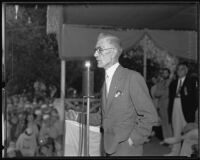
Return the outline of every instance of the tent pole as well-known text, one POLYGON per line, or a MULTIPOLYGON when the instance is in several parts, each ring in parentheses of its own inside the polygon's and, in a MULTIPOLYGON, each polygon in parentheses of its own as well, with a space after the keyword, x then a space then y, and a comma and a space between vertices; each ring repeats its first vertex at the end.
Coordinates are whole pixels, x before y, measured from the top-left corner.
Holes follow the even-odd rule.
POLYGON ((63 124, 64 129, 64 133, 63 148, 63 155, 64 157, 65 149, 65 85, 66 69, 66 62, 65 60, 61 60, 61 96, 60 94, 61 98, 61 103, 60 107, 62 107, 63 115, 63 120, 62 118, 64 125, 63 124))
POLYGON ((5 82, 5 78, 6 80, 5 75, 5 5, 6 4, 2 3, 2 70, 3 68, 2 73, 2 81, 5 82))
MULTIPOLYGON (((2 145, 4 148, 2 150, 2 157, 6 157, 6 152, 7 150, 5 144, 7 137, 7 123, 6 119, 7 115, 6 117, 7 112, 6 111, 6 107, 5 86, 2 85, 2 145)), ((3 81, 5 85, 5 78, 6 80, 5 75, 6 77, 5 72, 5 5, 6 4, 2 3, 2 70, 3 68, 2 73, 2 83, 3 81)))
POLYGON ((143 62, 143 75, 146 82, 146 78, 147 74, 146 76, 147 70, 147 51, 146 47, 144 47, 144 51, 143 62))

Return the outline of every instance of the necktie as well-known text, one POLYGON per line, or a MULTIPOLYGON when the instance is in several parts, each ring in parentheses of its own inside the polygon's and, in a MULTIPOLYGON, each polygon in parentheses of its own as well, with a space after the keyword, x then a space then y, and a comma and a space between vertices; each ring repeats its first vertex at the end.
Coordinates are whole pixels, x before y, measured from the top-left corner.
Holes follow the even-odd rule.
POLYGON ((182 82, 180 78, 179 82, 179 86, 177 92, 177 96, 180 96, 181 86, 182 88, 182 82))

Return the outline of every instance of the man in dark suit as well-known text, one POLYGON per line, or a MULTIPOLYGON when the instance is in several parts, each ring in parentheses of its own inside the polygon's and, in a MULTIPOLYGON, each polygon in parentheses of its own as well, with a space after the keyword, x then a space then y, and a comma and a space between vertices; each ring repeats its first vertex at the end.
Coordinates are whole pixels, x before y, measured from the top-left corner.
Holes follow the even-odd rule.
POLYGON ((97 61, 98 68, 105 68, 105 82, 102 89, 102 106, 97 114, 90 114, 90 121, 93 125, 102 124, 103 128, 104 150, 107 156, 141 156, 143 153, 143 144, 148 141, 148 138, 151 133, 152 128, 157 122, 158 118, 157 113, 155 109, 146 84, 144 79, 138 72, 124 68, 119 64, 118 59, 122 51, 121 43, 119 39, 115 36, 110 34, 106 34, 100 33, 97 41, 94 55, 97 61))
MULTIPOLYGON (((183 129, 186 125, 186 124, 190 122, 194 122, 195 118, 195 112, 197 108, 198 103, 197 94, 197 80, 188 76, 188 67, 186 63, 180 63, 177 67, 177 74, 178 78, 171 82, 170 86, 169 87, 169 117, 170 123, 172 123, 173 130, 173 134, 175 138, 179 138, 183 129)), ((168 156, 179 156, 181 145, 181 143, 177 143, 173 145, 171 153, 165 155, 168 156)))

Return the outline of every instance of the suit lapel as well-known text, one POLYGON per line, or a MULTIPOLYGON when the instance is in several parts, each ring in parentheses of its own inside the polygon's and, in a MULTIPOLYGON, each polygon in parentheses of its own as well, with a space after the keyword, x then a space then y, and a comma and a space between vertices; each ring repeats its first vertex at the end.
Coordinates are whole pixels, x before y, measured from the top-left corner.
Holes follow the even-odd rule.
POLYGON ((184 93, 184 95, 187 94, 187 86, 186 88, 188 81, 188 77, 186 76, 181 88, 181 94, 184 93), (183 93, 183 91, 184 91, 184 92, 183 93))
POLYGON ((176 79, 174 85, 175 83, 174 89, 173 87, 174 91, 174 94, 175 96, 177 92, 178 80, 179 79, 176 79))
POLYGON ((182 85, 182 87, 181 90, 183 87, 184 86, 187 84, 187 80, 188 80, 187 76, 186 76, 184 81, 182 85))
POLYGON ((106 109, 105 107, 106 111, 106 115, 109 111, 111 106, 111 103, 113 99, 115 94, 119 88, 120 87, 118 87, 120 83, 119 83, 121 79, 121 72, 122 68, 120 65, 116 70, 112 78, 110 87, 107 99, 106 109))

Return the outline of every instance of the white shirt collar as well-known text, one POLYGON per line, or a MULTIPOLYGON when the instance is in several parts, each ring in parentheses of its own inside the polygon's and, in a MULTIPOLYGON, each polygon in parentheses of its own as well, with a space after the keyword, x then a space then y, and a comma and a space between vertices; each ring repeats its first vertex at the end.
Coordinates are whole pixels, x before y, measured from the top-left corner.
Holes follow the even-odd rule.
POLYGON ((115 71, 119 65, 119 62, 118 62, 116 63, 112 66, 110 68, 106 69, 106 75, 108 75, 110 79, 112 77, 115 71))

